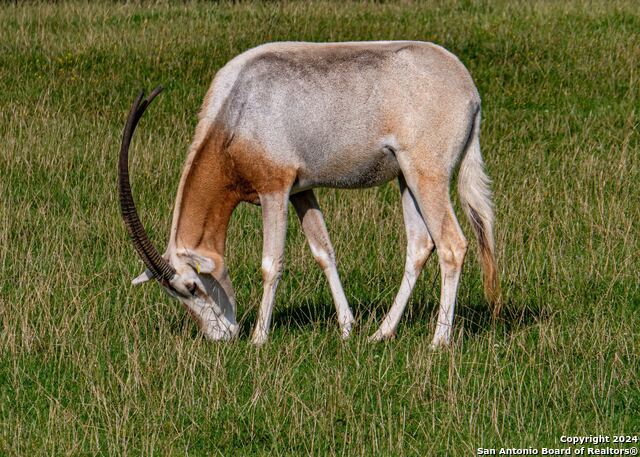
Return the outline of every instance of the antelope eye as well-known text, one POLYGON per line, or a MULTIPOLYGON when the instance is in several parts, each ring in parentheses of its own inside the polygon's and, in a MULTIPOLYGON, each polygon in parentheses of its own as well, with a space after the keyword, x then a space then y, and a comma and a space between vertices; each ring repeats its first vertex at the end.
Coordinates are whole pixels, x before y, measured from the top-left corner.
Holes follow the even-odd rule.
POLYGON ((193 297, 196 293, 197 289, 195 282, 191 282, 185 285, 187 289, 191 294, 193 297))

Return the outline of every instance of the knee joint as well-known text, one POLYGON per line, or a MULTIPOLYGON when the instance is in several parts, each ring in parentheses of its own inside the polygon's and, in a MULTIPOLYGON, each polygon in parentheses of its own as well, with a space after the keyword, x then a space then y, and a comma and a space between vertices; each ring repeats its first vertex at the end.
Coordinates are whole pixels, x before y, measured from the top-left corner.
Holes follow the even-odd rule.
POLYGON ((262 273, 262 277, 264 282, 272 282, 278 279, 280 272, 280 262, 276 261, 269 257, 265 257, 262 261, 261 267, 262 273))
POLYGON ((442 260, 445 264, 450 265, 457 267, 461 267, 463 263, 466 252, 467 252, 468 244, 466 240, 461 240, 454 244, 444 247, 441 254, 442 260))
POLYGON ((422 268, 427 259, 428 259, 434 248, 434 242, 429 238, 415 245, 410 253, 415 268, 422 268))
POLYGON ((331 250, 324 248, 320 248, 314 245, 310 245, 313 257, 322 269, 328 268, 335 264, 335 258, 334 254, 331 250))

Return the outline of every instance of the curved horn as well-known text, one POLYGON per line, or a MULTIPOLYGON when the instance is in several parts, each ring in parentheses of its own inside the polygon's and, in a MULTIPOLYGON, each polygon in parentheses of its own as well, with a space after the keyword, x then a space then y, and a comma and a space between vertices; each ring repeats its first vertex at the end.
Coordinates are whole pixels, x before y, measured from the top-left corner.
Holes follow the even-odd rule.
POLYGON ((158 86, 149 96, 146 100, 142 100, 145 92, 140 92, 133 104, 124 129, 119 159, 119 197, 122 216, 127 227, 131 239, 135 248, 147 267, 160 282, 171 280, 176 273, 175 269, 162 257, 152 244, 139 218, 131 192, 128 165, 128 150, 134 132, 139 120, 150 103, 162 90, 162 86, 158 86))

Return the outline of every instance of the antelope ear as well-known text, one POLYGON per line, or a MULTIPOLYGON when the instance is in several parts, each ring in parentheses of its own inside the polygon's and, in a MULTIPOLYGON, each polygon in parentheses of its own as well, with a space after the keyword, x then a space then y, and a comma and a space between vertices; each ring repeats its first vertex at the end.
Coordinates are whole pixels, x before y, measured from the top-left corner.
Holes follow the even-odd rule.
POLYGON ((180 257, 188 264, 194 268, 198 273, 202 273, 211 274, 215 269, 215 262, 210 258, 206 256, 201 255, 191 250, 187 249, 183 249, 176 254, 180 257))
POLYGON ((154 277, 153 273, 148 269, 144 269, 146 270, 141 274, 132 280, 132 285, 138 285, 148 281, 154 277))

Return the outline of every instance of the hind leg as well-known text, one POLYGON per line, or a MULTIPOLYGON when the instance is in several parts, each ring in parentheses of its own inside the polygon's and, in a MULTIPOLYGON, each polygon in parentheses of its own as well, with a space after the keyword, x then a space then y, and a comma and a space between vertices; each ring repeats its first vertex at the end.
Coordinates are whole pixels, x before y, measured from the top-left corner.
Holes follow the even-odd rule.
POLYGON ((454 311, 458 285, 464 259, 467 249, 467 242, 460 228, 451 203, 449 191, 450 174, 448 167, 438 167, 431 161, 427 161, 424 156, 417 151, 404 151, 396 156, 409 188, 415 197, 429 232, 435 244, 439 261, 441 276, 441 293, 437 324, 434 337, 430 346, 435 347, 448 345, 451 339, 454 311))
POLYGON ((313 255, 315 259, 326 275, 332 294, 343 339, 349 338, 352 328, 354 318, 345 296, 336 266, 335 255, 322 214, 315 196, 312 190, 308 190, 289 197, 296 210, 313 255))
POLYGON ((388 313, 385 317, 379 329, 371 336, 370 340, 377 341, 395 336, 398 325, 410 297, 412 291, 425 263, 430 256, 434 248, 434 243, 430 236, 415 199, 413 195, 407 186, 404 177, 400 176, 399 181, 404 220, 407 239, 407 246, 405 268, 404 273, 399 290, 388 313))

